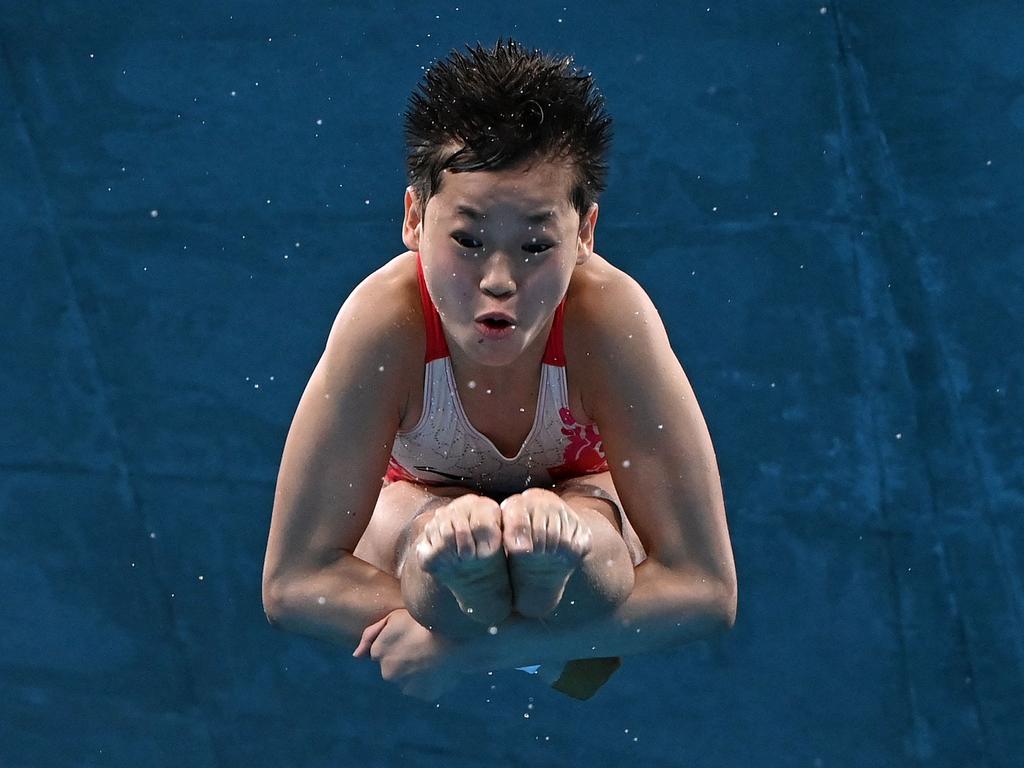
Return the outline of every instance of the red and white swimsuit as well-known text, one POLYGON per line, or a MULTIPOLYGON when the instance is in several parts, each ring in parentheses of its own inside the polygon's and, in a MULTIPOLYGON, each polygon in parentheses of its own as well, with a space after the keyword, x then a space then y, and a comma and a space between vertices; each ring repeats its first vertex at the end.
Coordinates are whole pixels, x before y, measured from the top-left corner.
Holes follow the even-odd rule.
POLYGON ((386 476, 387 481, 407 480, 430 485, 465 485, 488 495, 513 494, 533 486, 550 487, 559 480, 608 470, 597 425, 579 423, 569 407, 565 371, 563 332, 564 298, 556 309, 542 363, 540 388, 534 423, 516 457, 508 458, 501 454, 492 441, 473 427, 463 409, 458 393, 440 317, 427 289, 420 258, 417 253, 418 279, 426 326, 427 344, 422 418, 413 429, 397 432, 386 476))

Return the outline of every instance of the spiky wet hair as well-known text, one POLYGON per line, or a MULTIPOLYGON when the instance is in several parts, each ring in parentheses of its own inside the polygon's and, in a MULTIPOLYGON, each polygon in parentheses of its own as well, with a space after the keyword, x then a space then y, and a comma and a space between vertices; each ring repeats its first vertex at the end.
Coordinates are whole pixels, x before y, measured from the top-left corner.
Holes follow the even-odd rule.
POLYGON ((467 47, 469 58, 456 50, 429 68, 417 91, 410 96, 404 122, 408 179, 424 209, 429 199, 440 191, 444 170, 455 172, 504 169, 529 160, 569 161, 574 171, 569 200, 582 218, 606 187, 607 155, 612 139, 611 118, 604 112, 604 99, 594 86, 592 77, 572 68, 573 57, 554 57, 535 50, 530 53, 510 37, 504 47, 500 38, 493 50, 467 47))

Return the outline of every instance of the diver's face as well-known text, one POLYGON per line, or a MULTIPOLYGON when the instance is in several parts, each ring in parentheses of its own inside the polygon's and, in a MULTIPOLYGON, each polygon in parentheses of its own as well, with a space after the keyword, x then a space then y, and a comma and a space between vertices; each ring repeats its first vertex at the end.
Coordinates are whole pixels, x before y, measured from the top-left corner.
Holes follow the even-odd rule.
POLYGON ((566 293, 575 265, 584 263, 590 255, 597 212, 596 204, 581 228, 579 216, 569 202, 570 170, 567 165, 543 162, 500 171, 445 173, 440 192, 430 199, 424 216, 420 216, 410 188, 406 195, 405 243, 412 249, 419 251, 428 288, 450 341, 477 364, 499 367, 512 364, 541 333, 546 334, 555 309, 566 293), (476 318, 494 310, 514 317, 514 327, 499 334, 489 333, 476 318))

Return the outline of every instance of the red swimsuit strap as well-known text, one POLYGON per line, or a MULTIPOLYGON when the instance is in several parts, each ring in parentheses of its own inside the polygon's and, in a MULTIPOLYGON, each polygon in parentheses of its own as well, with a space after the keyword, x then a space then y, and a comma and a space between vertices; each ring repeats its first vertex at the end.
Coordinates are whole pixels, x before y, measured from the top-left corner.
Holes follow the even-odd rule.
POLYGON ((564 340, 563 336, 565 296, 556 308, 543 359, 544 364, 561 367, 565 367, 564 340))
POLYGON ((418 280, 422 307, 425 319, 426 337, 426 346, 425 363, 429 363, 434 360, 450 356, 443 332, 440 316, 429 294, 423 272, 422 261, 417 251, 418 280))

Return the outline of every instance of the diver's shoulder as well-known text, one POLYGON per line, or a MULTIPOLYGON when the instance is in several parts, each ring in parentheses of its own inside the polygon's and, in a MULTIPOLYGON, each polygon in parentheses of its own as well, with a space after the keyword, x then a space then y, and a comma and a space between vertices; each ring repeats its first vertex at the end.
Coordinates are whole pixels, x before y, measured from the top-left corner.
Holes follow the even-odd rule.
POLYGON ((365 277, 353 290, 350 298, 358 296, 358 301, 367 308, 373 310, 377 317, 385 317, 389 322, 399 323, 405 320, 413 320, 415 315, 419 310, 420 301, 418 291, 416 257, 415 252, 408 251, 393 258, 365 277))
POLYGON ((630 283, 636 283, 629 275, 597 254, 593 252, 585 263, 575 268, 566 300, 565 317, 565 342, 568 348, 567 352, 581 364, 600 365, 603 360, 603 351, 610 336, 614 335, 623 322, 623 313, 628 305, 623 302, 629 297, 630 283))
POLYGON ((363 282, 375 288, 385 290, 408 285, 415 286, 417 269, 416 260, 416 253, 412 251, 407 251, 393 257, 364 278, 363 282))
POLYGON ((647 296, 646 292, 636 279, 594 252, 587 261, 576 269, 573 276, 570 299, 575 305, 576 312, 583 326, 613 330, 620 325, 623 313, 647 296))
POLYGON ((414 252, 407 252, 395 257, 366 276, 352 290, 339 310, 336 324, 343 318, 353 332, 366 336, 395 351, 415 346, 416 332, 422 325, 422 314, 416 276, 416 261, 414 252))

